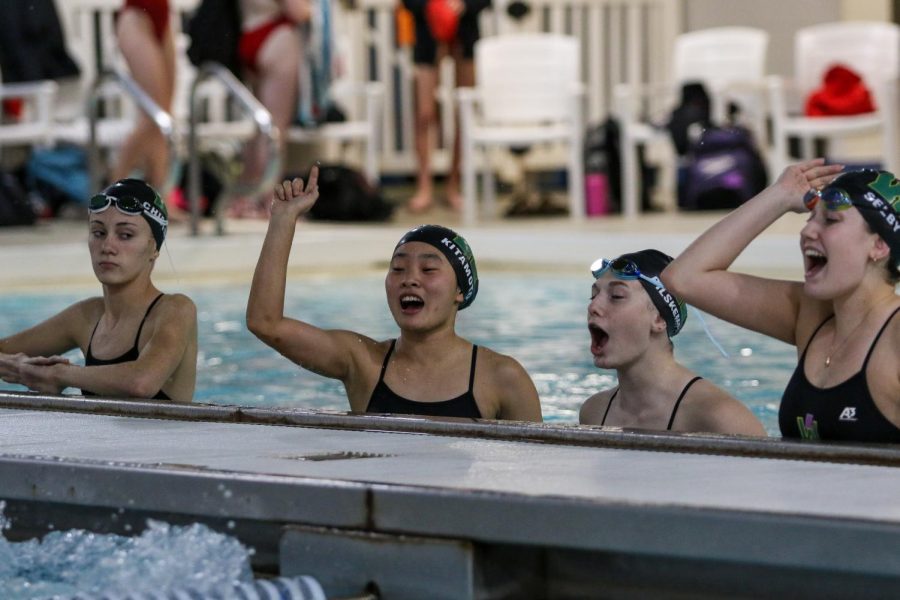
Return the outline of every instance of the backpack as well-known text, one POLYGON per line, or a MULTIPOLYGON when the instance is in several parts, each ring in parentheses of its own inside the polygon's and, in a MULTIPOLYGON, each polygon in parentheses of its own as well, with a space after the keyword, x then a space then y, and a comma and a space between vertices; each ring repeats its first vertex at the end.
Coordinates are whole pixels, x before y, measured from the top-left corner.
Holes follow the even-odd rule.
POLYGON ((686 164, 679 171, 678 202, 680 207, 689 210, 733 209, 763 190, 767 183, 766 167, 749 130, 740 126, 707 127, 690 146, 686 159, 686 164))
POLYGON ((308 214, 312 220, 339 221, 383 221, 388 219, 393 212, 394 207, 384 199, 380 192, 369 183, 363 174, 358 171, 342 165, 321 165, 319 169, 318 183, 319 191, 319 198, 308 214))
POLYGON ((30 190, 39 194, 54 213, 63 205, 70 202, 84 205, 91 194, 87 152, 79 146, 69 145, 61 145, 53 148, 37 148, 32 151, 25 165, 26 183, 30 190))
POLYGON ((679 156, 685 156, 690 149, 690 132, 694 126, 707 127, 711 126, 711 105, 709 96, 704 86, 700 83, 691 82, 683 85, 681 91, 681 96, 679 104, 672 112, 666 126, 669 131, 676 150, 679 156))
POLYGON ((238 0, 202 0, 188 22, 186 30, 191 42, 186 53, 192 64, 198 67, 207 62, 215 62, 223 65, 239 77, 241 70, 238 52, 241 30, 241 14, 238 0))
POLYGON ((9 226, 32 225, 36 219, 36 215, 29 202, 26 193, 14 175, 5 171, 0 171, 0 226, 9 226))

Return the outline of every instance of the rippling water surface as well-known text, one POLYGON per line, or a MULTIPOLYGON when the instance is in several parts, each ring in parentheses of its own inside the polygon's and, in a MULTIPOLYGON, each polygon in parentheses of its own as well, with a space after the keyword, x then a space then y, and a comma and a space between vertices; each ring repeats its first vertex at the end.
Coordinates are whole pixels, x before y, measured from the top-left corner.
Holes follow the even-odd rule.
MULTIPOLYGON (((135 598, 148 593, 156 594, 188 589, 199 595, 215 591, 223 593, 238 584, 252 581, 248 549, 234 538, 211 530, 204 525, 174 526, 161 522, 148 521, 147 528, 139 535, 131 537, 74 530, 50 532, 41 539, 13 543, 0 536, 0 598, 11 599, 67 598, 74 595, 135 598)), ((0 527, 5 529, 7 525, 2 515, 3 503, 0 501, 0 527)))
MULTIPOLYGON (((462 336, 519 360, 533 377, 541 398, 546 421, 577 423, 579 405, 594 392, 616 385, 614 372, 597 370, 592 364, 586 327, 586 312, 591 286, 590 276, 494 273, 483 273, 476 302, 458 315, 457 328, 462 336)), ((248 288, 232 285, 217 287, 204 286, 184 289, 198 304, 200 347, 196 400, 200 402, 262 406, 296 406, 347 411, 343 385, 300 369, 254 338, 245 328, 244 317, 248 288)), ((693 311, 683 331, 674 339, 677 358, 692 369, 721 386, 746 403, 763 422, 770 434, 777 434, 777 404, 797 359, 793 347, 706 316, 711 331, 731 356, 723 358, 704 333, 693 311)), ((286 313, 322 327, 352 329, 377 339, 394 337, 398 332, 387 308, 382 275, 364 274, 354 278, 318 277, 290 278, 287 291, 286 313)), ((0 297, 0 335, 17 331, 48 317, 83 296, 56 294, 52 295, 16 295, 0 297)), ((80 352, 74 352, 73 360, 81 360, 80 352)))

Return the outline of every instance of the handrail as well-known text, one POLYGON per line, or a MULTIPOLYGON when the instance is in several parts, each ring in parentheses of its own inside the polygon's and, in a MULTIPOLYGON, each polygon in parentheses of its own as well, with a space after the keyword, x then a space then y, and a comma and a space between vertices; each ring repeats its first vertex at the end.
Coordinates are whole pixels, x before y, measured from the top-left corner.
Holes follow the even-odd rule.
POLYGON ((175 185, 180 175, 180 163, 176 132, 172 116, 158 105, 127 73, 119 68, 112 68, 101 72, 92 85, 88 99, 89 135, 88 157, 91 192, 97 191, 100 186, 97 131, 97 124, 102 96, 101 91, 106 84, 111 81, 119 85, 124 92, 131 98, 142 112, 147 115, 160 131, 166 140, 169 152, 169 164, 167 178, 161 189, 157 190, 162 198, 166 198, 175 185))
MULTIPOLYGON (((197 133, 198 123, 198 102, 197 91, 200 84, 208 78, 214 78, 223 85, 229 97, 236 101, 242 112, 250 116, 258 133, 266 136, 268 141, 268 158, 265 169, 257 182, 241 182, 243 171, 232 181, 225 181, 222 195, 226 198, 234 194, 254 195, 273 184, 281 170, 281 154, 279 150, 279 132, 273 121, 270 113, 240 80, 221 64, 210 62, 200 66, 191 87, 189 99, 188 167, 189 171, 188 198, 191 214, 191 234, 195 236, 199 234, 200 202, 200 168, 197 133)), ((222 210, 216 210, 216 233, 221 236, 224 232, 224 218, 222 210)))

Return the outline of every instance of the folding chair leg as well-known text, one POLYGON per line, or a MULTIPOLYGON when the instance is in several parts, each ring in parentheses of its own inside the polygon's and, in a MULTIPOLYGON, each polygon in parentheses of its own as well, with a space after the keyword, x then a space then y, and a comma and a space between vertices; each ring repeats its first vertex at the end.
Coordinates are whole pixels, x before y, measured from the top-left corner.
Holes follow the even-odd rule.
POLYGON ((482 183, 484 203, 484 210, 489 219, 493 219, 497 216, 496 209, 496 198, 494 173, 491 165, 485 156, 484 166, 482 170, 482 183))

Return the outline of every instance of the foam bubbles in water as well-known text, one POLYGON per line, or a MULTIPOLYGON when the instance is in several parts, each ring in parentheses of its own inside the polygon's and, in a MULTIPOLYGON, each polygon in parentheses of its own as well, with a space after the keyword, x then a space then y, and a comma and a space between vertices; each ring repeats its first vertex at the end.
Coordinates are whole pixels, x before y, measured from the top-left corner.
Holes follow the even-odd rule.
MULTIPOLYGON (((188 587, 201 592, 252 580, 248 550, 235 538, 215 532, 201 524, 180 527, 157 521, 148 520, 146 529, 140 536, 126 537, 109 534, 96 534, 81 530, 60 531, 49 533, 41 540, 11 543, 0 537, 0 598, 16 598, 31 599, 79 594, 94 595, 135 595, 148 592, 158 593, 188 587)), ((8 525, 8 520, 0 513, 0 527, 8 525)))

